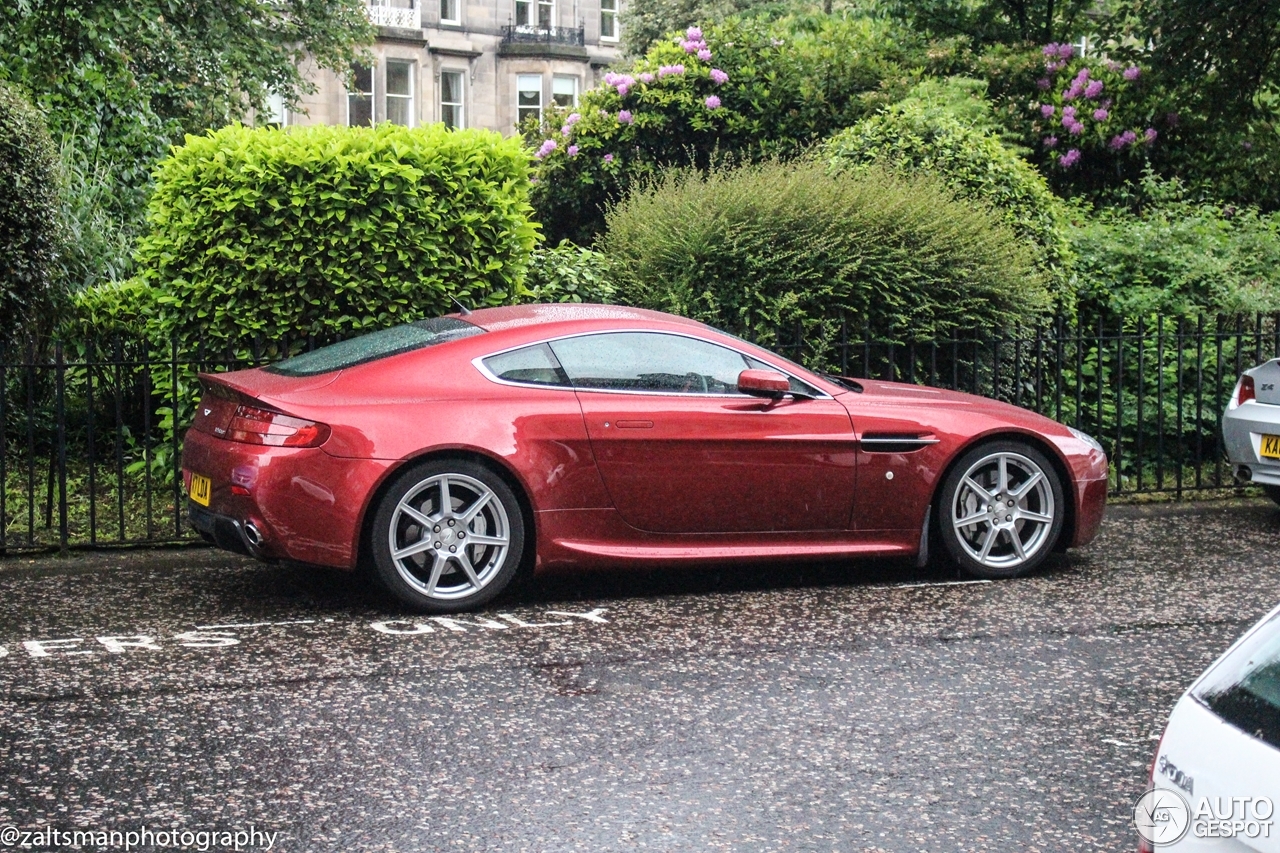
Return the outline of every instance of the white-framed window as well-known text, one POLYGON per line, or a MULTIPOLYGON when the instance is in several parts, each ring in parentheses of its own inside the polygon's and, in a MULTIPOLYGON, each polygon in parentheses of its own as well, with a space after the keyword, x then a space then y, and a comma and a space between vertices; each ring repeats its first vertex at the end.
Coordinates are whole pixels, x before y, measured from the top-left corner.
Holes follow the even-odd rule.
POLYGON ((464 73, 460 71, 442 70, 440 74, 440 119, 447 127, 456 129, 465 127, 464 102, 464 73))
POLYGON ((374 124, 374 69, 370 67, 363 67, 354 64, 351 68, 352 80, 348 91, 347 108, 347 123, 351 126, 374 124))
POLYGON ((567 76, 555 75, 552 79, 552 102, 561 107, 572 107, 577 105, 578 97, 579 81, 576 76, 567 76))
POLYGON ((288 122, 288 110, 281 95, 272 92, 267 95, 265 111, 260 115, 260 124, 275 127, 285 127, 288 122))
POLYGON ((555 17, 555 5, 554 0, 515 0, 516 25, 520 27, 546 30, 554 27, 555 17))
POLYGON ((441 23, 450 24, 461 24, 460 11, 460 5, 459 0, 440 0, 440 17, 441 23))
POLYGON ((600 0, 600 40, 605 41, 617 41, 619 37, 618 4, 618 0, 600 0))
POLYGON ((530 116, 540 120, 542 110, 543 80, 541 75, 528 75, 522 74, 517 76, 517 123, 522 122, 530 116))
POLYGON ((386 63, 385 79, 386 83, 386 120, 392 123, 409 127, 413 127, 414 107, 414 73, 415 67, 414 62, 388 59, 386 63))

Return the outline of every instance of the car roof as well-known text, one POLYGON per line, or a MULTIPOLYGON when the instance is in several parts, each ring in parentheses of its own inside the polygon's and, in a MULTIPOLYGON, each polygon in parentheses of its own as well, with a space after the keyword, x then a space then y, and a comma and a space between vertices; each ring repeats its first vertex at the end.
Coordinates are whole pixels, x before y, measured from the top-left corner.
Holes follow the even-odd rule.
POLYGON ((706 331, 707 327, 702 323, 673 315, 647 309, 610 305, 571 303, 531 304, 477 309, 465 315, 459 314, 448 315, 473 324, 490 332, 505 331, 537 326, 557 326, 598 321, 631 322, 694 327, 706 331))

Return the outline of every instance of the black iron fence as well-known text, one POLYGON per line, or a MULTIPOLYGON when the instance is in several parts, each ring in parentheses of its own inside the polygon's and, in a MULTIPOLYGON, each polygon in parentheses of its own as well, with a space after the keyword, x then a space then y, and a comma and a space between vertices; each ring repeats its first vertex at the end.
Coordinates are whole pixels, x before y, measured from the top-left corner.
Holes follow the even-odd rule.
MULTIPOLYGON (((1112 495, 1155 494, 1173 498, 1236 486, 1222 450, 1219 422, 1240 371, 1280 354, 1280 323, 1276 316, 1186 319, 1143 317, 1086 324, 1062 318, 1036 329, 1012 329, 963 340, 874 341, 862 329, 836 320, 819 330, 790 329, 755 335, 766 345, 799 361, 821 365, 848 375, 910 382, 971 392, 1029 408, 1096 436, 1110 452, 1112 495)), ((266 362, 259 348, 233 358, 111 340, 102 344, 0 350, 0 553, 38 549, 172 543, 194 539, 186 524, 180 472, 181 440, 199 393, 194 374, 240 368, 266 362)), ((312 341, 272 346, 274 352, 310 349, 312 341)))

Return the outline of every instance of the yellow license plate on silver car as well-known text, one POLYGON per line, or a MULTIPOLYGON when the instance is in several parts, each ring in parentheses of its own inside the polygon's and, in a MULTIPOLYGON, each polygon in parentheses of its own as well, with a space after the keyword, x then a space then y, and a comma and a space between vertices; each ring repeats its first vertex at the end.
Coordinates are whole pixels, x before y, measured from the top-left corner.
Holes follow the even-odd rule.
POLYGON ((1260 456, 1264 458, 1276 459, 1280 459, 1280 435, 1263 434, 1261 438, 1260 456))
POLYGON ((189 496, 196 503, 206 507, 210 504, 211 486, 211 480, 207 477, 193 473, 191 477, 191 482, 189 496))

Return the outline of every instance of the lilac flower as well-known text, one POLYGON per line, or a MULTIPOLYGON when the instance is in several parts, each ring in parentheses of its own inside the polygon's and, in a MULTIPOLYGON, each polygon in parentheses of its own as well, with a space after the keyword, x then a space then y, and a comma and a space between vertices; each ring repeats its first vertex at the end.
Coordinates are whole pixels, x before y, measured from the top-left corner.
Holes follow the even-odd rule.
POLYGON ((1084 93, 1087 98, 1091 99, 1095 99, 1104 91, 1104 83, 1099 80, 1093 80, 1086 86, 1084 93))
POLYGON ((701 41, 703 38, 703 31, 697 26, 695 25, 688 28, 685 35, 688 40, 701 41))
POLYGON ((1039 89, 1043 90, 1047 90, 1052 86, 1051 81, 1047 78, 1039 78, 1036 82, 1039 89))
POLYGON ((1040 111, 1044 118, 1051 118, 1055 113, 1055 107, 1051 104, 1041 104, 1040 111))
POLYGON ((1056 136, 1048 136, 1043 139, 1043 147, 1052 149, 1057 146, 1059 141, 1056 136))
POLYGON ((667 65, 661 66, 658 72, 659 78, 671 75, 682 75, 686 68, 681 64, 676 64, 674 65, 667 65))
POLYGON ((648 84, 654 80, 654 74, 647 72, 641 74, 639 78, 641 82, 648 84))
POLYGON ((710 79, 717 85, 721 85, 728 81, 729 75, 721 69, 713 68, 710 72, 710 79))
POLYGON ((1135 66, 1130 66, 1123 71, 1122 75, 1125 80, 1132 81, 1137 80, 1141 75, 1141 71, 1138 66, 1134 65, 1135 66))
POLYGON ((701 61, 708 62, 712 59, 712 53, 709 48, 704 47, 697 52, 697 56, 701 61))
POLYGON ((581 120, 581 115, 577 113, 571 113, 566 119, 566 125, 571 126, 575 124, 581 120))
POLYGON ((552 139, 547 139, 542 144, 542 145, 535 154, 536 159, 541 159, 547 156, 559 146, 556 141, 552 139))
POLYGON ((1064 168, 1071 168, 1081 157, 1079 149, 1072 148, 1065 153, 1059 160, 1059 164, 1064 168))
POLYGON ((1158 137, 1158 132, 1153 128, 1150 127, 1145 130, 1144 135, 1145 142, 1149 144, 1153 143, 1158 137))
POLYGON ((614 159, 614 154, 610 153, 603 156, 603 161, 607 163, 612 163, 614 159))
POLYGON ((575 145, 570 145, 567 150, 568 155, 571 157, 576 157, 580 151, 579 146, 575 145))
POLYGON ((620 124, 625 124, 627 125, 632 124, 634 118, 630 110, 622 110, 618 113, 617 120, 620 124))
POLYGON ((714 95, 711 95, 705 99, 705 105, 708 109, 713 110, 718 109, 721 105, 721 101, 719 97, 714 95))
POLYGON ((1109 111, 1104 108, 1101 108, 1094 110, 1093 115, 1094 120, 1101 122, 1107 121, 1109 117, 1109 111))

